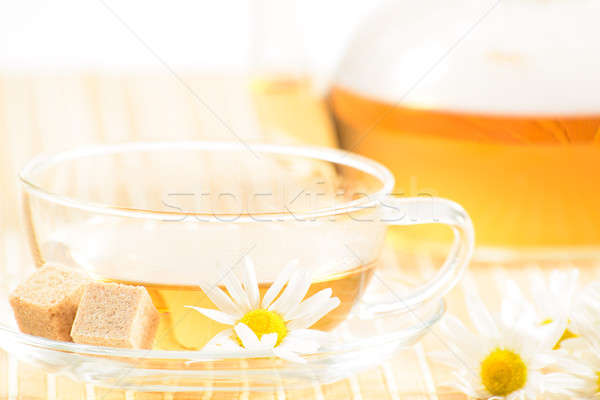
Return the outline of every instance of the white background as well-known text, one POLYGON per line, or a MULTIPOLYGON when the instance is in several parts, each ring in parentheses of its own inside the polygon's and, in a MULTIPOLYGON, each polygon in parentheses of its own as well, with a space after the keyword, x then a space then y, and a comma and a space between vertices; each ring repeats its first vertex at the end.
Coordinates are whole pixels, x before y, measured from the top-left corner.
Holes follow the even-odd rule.
POLYGON ((344 0, 306 1, 282 0, 169 1, 85 0, 23 0, 19 1, 1 1, 0 6, 0 70, 52 70, 89 69, 110 70, 150 68, 163 68, 157 58, 177 69, 232 70, 246 71, 250 68, 294 69, 323 76, 331 74, 346 44, 357 25, 381 1, 344 0))

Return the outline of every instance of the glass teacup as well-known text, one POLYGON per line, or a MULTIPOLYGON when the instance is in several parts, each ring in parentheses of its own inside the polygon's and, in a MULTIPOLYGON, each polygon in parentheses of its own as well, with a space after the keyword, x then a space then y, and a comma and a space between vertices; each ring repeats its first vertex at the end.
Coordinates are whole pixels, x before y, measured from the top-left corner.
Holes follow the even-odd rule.
POLYGON ((428 197, 401 198, 391 195, 395 180, 387 169, 374 161, 347 152, 326 148, 208 142, 175 142, 171 143, 137 143, 85 148, 33 159, 22 171, 24 207, 30 243, 37 264, 60 262, 84 268, 98 279, 145 286, 162 315, 155 349, 198 349, 225 327, 184 306, 215 307, 197 284, 201 282, 220 287, 224 274, 237 273, 246 257, 255 264, 260 290, 263 294, 284 266, 293 260, 311 273, 312 282, 307 296, 328 287, 342 303, 313 326, 318 329, 329 330, 345 319, 375 272, 388 225, 447 224, 455 231, 455 241, 445 262, 435 277, 407 296, 398 296, 395 302, 368 306, 370 312, 402 310, 443 295, 457 283, 471 256, 474 242, 471 221, 460 205, 448 200, 428 197))

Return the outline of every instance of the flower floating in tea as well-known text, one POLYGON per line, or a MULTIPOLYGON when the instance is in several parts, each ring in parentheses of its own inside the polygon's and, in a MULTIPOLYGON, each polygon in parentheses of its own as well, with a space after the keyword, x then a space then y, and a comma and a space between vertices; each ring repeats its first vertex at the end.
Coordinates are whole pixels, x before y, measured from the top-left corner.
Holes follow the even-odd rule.
POLYGON ((500 317, 492 316, 476 293, 475 285, 470 285, 466 291, 466 302, 470 318, 478 331, 475 335, 465 327, 461 321, 450 315, 446 317, 441 326, 443 336, 450 351, 431 354, 436 359, 454 368, 455 382, 449 385, 475 398, 518 399, 537 399, 542 393, 551 395, 554 388, 557 394, 563 388, 557 382, 564 378, 565 374, 553 375, 544 373, 544 369, 557 362, 560 351, 554 349, 566 325, 560 321, 554 321, 547 324, 538 332, 534 332, 530 313, 522 311, 532 308, 531 304, 518 304, 512 301, 503 302, 500 317))
POLYGON ((277 277, 261 299, 254 266, 250 258, 245 257, 242 281, 231 271, 224 277, 223 282, 228 294, 218 287, 202 283, 201 288, 219 310, 188 306, 214 321, 233 326, 215 335, 202 350, 219 349, 237 351, 269 351, 280 358, 297 362, 306 362, 300 355, 315 352, 327 339, 328 333, 309 328, 341 303, 337 297, 333 297, 331 288, 324 289, 304 300, 312 281, 309 272, 297 267, 297 261, 290 262, 277 277))

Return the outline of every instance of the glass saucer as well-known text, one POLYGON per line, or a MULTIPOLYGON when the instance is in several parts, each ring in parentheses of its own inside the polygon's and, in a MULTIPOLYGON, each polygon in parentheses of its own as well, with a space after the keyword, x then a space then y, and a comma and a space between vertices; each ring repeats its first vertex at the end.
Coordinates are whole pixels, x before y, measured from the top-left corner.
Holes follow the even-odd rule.
POLYGON ((8 354, 42 369, 48 373, 63 374, 76 380, 112 388, 146 391, 178 392, 183 391, 238 391, 242 390, 265 391, 302 388, 317 383, 330 383, 357 372, 379 364, 393 355, 397 349, 415 344, 441 317, 445 310, 444 301, 439 299, 430 301, 402 311, 386 311, 386 305, 397 301, 410 290, 397 276, 398 268, 385 268, 378 271, 363 297, 345 321, 331 332, 336 339, 316 353, 305 355, 306 363, 294 363, 270 357, 261 352, 253 353, 243 359, 224 352, 173 351, 159 350, 139 350, 94 346, 55 341, 29 335, 19 332, 7 299, 6 289, 2 289, 0 305, 0 345, 8 354))

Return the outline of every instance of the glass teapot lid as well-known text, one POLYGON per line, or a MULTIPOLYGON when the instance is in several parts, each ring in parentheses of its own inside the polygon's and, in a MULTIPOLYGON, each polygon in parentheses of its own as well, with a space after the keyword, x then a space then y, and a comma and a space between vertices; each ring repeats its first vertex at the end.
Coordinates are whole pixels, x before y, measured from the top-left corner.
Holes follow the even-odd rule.
POLYGON ((505 114, 591 114, 600 111, 600 80, 596 78, 600 67, 600 26, 596 17, 600 14, 600 0, 524 0, 486 1, 454 0, 450 2, 439 0, 425 0, 417 2, 392 2, 379 9, 360 28, 340 64, 335 84, 369 97, 420 108, 505 114))

